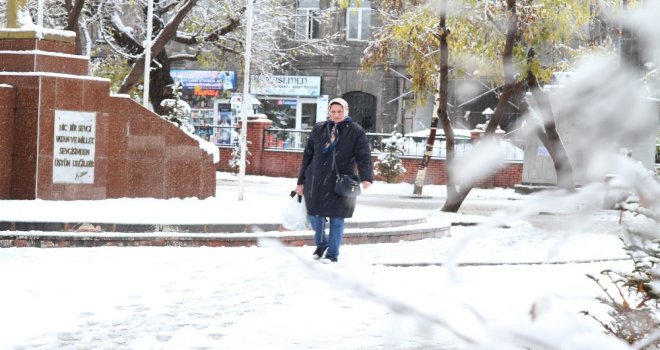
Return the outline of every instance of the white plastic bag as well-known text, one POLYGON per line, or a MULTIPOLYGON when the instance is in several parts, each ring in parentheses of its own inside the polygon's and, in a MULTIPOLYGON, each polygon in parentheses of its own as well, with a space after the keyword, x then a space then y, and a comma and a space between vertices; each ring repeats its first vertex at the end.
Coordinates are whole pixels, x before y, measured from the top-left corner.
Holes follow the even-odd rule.
POLYGON ((294 194, 289 203, 285 208, 282 214, 283 218, 282 226, 289 230, 307 230, 309 226, 308 222, 307 211, 303 195, 302 197, 294 194))

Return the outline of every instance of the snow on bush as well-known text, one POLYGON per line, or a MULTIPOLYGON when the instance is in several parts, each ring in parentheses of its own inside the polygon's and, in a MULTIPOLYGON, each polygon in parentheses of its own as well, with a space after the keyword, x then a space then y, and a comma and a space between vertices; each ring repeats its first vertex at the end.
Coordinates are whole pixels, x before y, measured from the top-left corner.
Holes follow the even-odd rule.
POLYGON ((374 173, 377 175, 382 175, 387 183, 397 182, 400 180, 400 176, 407 171, 403 166, 399 155, 403 154, 404 138, 399 132, 392 132, 392 136, 386 139, 382 140, 382 142, 385 146, 385 150, 378 155, 378 161, 374 163, 374 173))

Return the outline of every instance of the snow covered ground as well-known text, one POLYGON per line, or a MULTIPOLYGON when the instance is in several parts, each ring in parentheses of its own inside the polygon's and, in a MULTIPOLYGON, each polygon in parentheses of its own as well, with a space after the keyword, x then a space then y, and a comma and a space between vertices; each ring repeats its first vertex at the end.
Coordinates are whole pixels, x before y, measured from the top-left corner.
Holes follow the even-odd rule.
MULTIPOLYGON (((266 240, 261 246, 236 248, 118 247, 49 249, 13 248, 0 250, 2 312, 0 316, 0 349, 495 349, 515 349, 513 338, 553 343, 556 349, 631 349, 626 345, 606 339, 595 322, 578 313, 584 309, 603 314, 594 298, 603 292, 584 275, 608 268, 631 270, 618 238, 621 228, 617 211, 598 210, 575 226, 577 218, 568 214, 537 215, 482 232, 481 226, 452 226, 451 237, 390 244, 342 246, 339 264, 325 265, 311 260, 312 247, 287 248, 266 240), (579 227, 579 233, 568 229, 569 225, 579 227)), ((244 202, 238 202, 238 183, 233 175, 220 173, 218 197, 205 200, 122 199, 92 202, 0 201, 0 220, 105 220, 113 222, 276 222, 295 180, 249 176, 246 181, 244 202)), ((464 214, 441 214, 437 209, 444 195, 444 186, 424 186, 424 194, 433 197, 424 204, 405 198, 412 193, 412 185, 376 183, 360 199, 355 220, 369 218, 396 218, 402 215, 426 215, 458 222, 479 222, 499 212, 520 206, 527 198, 507 189, 476 190, 467 198, 464 214)))

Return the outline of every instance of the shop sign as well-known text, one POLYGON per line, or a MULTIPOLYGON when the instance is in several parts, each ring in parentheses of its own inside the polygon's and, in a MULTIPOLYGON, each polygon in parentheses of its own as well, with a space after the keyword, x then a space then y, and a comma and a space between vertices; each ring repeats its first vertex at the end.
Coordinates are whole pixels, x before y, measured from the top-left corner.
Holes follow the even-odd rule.
POLYGON ((297 106, 297 100, 278 100, 277 103, 277 105, 292 106, 297 106))
POLYGON ((234 90, 236 83, 236 75, 234 71, 215 71, 193 70, 171 70, 170 73, 171 77, 176 81, 180 81, 184 90, 192 91, 192 94, 200 96, 217 96, 219 91, 226 90, 234 90))
POLYGON ((250 83, 250 92, 255 95, 268 95, 291 96, 319 96, 321 88, 321 76, 275 76, 252 76, 250 83))
POLYGON ((219 90, 207 89, 203 89, 199 86, 195 86, 193 90, 193 95, 198 96, 212 96, 214 97, 219 95, 219 90))
POLYGON ((78 184, 94 184, 96 125, 96 113, 90 112, 84 112, 56 110, 55 114, 53 160, 53 183, 78 184))

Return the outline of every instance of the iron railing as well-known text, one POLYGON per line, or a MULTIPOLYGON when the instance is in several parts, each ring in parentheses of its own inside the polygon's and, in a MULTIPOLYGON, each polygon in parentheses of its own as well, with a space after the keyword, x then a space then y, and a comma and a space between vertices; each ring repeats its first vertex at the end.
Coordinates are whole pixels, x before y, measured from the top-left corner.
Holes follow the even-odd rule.
MULTIPOLYGON (((301 130, 272 128, 264 130, 264 140, 262 148, 267 149, 303 151, 311 130, 301 130)), ((239 132, 234 126, 195 125, 195 134, 219 146, 233 147, 239 144, 239 132)), ((410 135, 405 137, 403 156, 423 156, 426 146, 427 136, 410 135)), ((383 152, 385 146, 382 141, 389 138, 392 134, 380 133, 366 133, 373 153, 383 152)), ((455 140, 455 148, 456 156, 460 157, 471 151, 473 146, 472 141, 469 137, 456 135, 455 140)), ((445 139, 443 135, 437 135, 433 148, 432 157, 445 158, 446 154, 445 139)), ((523 160, 522 150, 508 143, 507 148, 507 160, 523 160)), ((660 144, 656 144, 655 163, 660 165, 660 144)))
POLYGON ((270 149, 291 150, 300 151, 304 150, 306 143, 312 130, 279 129, 274 128, 264 130, 263 145, 263 149, 270 149))
MULTIPOLYGON (((311 130, 275 129, 264 129, 264 141, 263 148, 268 149, 298 151, 303 151, 311 130)), ((423 156, 426 146, 427 136, 404 136, 404 142, 402 156, 423 156)), ((390 138, 392 134, 378 133, 366 133, 368 138, 372 153, 379 153, 385 151, 385 145, 382 140, 390 138)), ((472 150, 473 145, 470 137, 457 135, 455 138, 455 149, 456 157, 460 157, 465 155, 472 150)), ((433 146, 432 156, 438 158, 446 158, 446 152, 445 139, 443 135, 437 135, 435 142, 433 146)), ((506 142, 507 156, 507 160, 515 160, 520 161, 523 159, 522 150, 506 142)))
MULTIPOLYGON (((303 151, 312 130, 302 130, 271 128, 263 130, 263 144, 260 146, 264 149, 290 151, 303 151)), ((239 144, 239 132, 235 127, 229 126, 195 125, 195 134, 221 147, 233 147, 239 144)), ((426 136, 409 135, 404 137, 403 152, 399 155, 403 156, 422 157, 425 151, 427 140, 426 136)), ((378 133, 366 133, 372 153, 378 153, 386 151, 383 140, 390 138, 392 134, 378 133)), ((473 145, 470 137, 458 135, 455 138, 455 157, 462 157, 472 150, 473 145)), ((443 135, 437 135, 433 146, 432 157, 441 159, 446 157, 445 139, 443 135)), ((522 150, 506 142, 507 160, 521 161, 523 159, 522 150)))
POLYGON ((239 141, 239 133, 236 127, 232 126, 225 126, 203 125, 193 124, 195 130, 193 133, 198 136, 208 141, 213 143, 218 146, 234 146, 238 145, 239 141))

